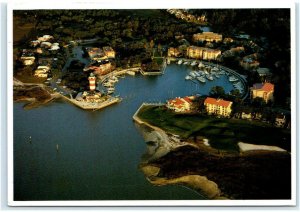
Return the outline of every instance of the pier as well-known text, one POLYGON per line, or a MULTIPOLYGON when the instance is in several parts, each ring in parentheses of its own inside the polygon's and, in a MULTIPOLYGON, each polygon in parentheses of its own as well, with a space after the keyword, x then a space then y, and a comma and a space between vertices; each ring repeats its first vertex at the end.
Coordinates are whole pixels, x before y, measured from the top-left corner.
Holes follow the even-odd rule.
POLYGON ((128 71, 135 72, 139 72, 141 71, 141 67, 137 67, 135 68, 131 68, 119 70, 116 70, 105 75, 101 77, 100 78, 100 83, 103 83, 106 79, 111 77, 113 76, 117 76, 127 74, 128 71))

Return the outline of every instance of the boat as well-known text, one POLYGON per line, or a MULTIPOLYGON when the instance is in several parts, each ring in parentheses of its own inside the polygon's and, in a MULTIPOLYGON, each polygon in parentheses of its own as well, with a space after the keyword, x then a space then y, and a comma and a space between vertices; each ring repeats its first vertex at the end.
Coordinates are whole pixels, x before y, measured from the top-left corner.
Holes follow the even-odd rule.
POLYGON ((237 83, 233 83, 233 87, 240 90, 241 88, 242 90, 243 86, 241 82, 235 82, 237 83))
POLYGON ((108 80, 108 81, 112 83, 118 82, 118 78, 114 76, 112 77, 108 80))
POLYGON ((190 72, 190 76, 193 78, 197 77, 195 76, 197 75, 193 72, 190 72))
POLYGON ((239 79, 234 76, 229 76, 229 81, 231 82, 235 82, 239 80, 239 79))
POLYGON ((200 76, 201 77, 197 77, 197 78, 200 82, 205 83, 206 81, 204 77, 200 76))
POLYGON ((204 67, 203 63, 201 62, 200 61, 198 67, 200 68, 204 67))
POLYGON ((179 65, 182 64, 183 61, 181 60, 179 60, 177 64, 179 65))
POLYGON ((105 87, 109 87, 112 86, 112 83, 108 82, 107 82, 103 83, 104 88, 105 87))
POLYGON ((220 78, 220 76, 216 73, 214 73, 214 74, 216 78, 220 78))
POLYGON ((132 76, 136 75, 135 74, 135 72, 133 71, 127 71, 127 75, 128 74, 132 76))
POLYGON ((202 75, 206 74, 203 72, 205 71, 200 70, 199 69, 199 74, 202 75))
POLYGON ((202 75, 198 72, 196 71, 195 71, 194 70, 194 74, 198 77, 202 75))
POLYGON ((206 78, 211 81, 214 79, 212 76, 213 75, 207 74, 206 73, 206 78))
POLYGON ((197 65, 197 61, 193 61, 191 64, 191 66, 193 66, 197 65))
POLYGON ((183 65, 189 65, 189 62, 187 61, 183 63, 185 64, 183 65))
POLYGON ((184 78, 187 80, 191 80, 192 78, 192 77, 188 75, 184 78))
POLYGON ((218 71, 220 70, 216 67, 214 67, 213 66, 212 71, 218 71))
POLYGON ((114 87, 110 87, 107 89, 107 93, 110 94, 114 93, 115 89, 114 87))

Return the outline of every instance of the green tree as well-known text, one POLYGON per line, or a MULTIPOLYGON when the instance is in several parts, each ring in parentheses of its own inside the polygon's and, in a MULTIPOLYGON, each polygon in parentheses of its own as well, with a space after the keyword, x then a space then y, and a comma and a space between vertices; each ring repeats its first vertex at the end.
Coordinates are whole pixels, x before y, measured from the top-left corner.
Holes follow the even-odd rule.
POLYGON ((223 87, 219 86, 216 86, 212 87, 210 91, 210 95, 214 97, 223 97, 225 95, 225 91, 223 87))

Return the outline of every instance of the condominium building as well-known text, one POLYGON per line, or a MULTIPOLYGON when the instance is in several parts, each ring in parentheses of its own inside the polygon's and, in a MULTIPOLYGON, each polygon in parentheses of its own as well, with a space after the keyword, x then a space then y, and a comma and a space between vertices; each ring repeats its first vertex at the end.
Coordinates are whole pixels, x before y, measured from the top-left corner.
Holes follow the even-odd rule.
POLYGON ((216 49, 204 48, 206 47, 189 46, 187 49, 187 56, 191 58, 207 60, 215 60, 221 55, 221 51, 216 49))
POLYGON ((232 104, 234 104, 230 101, 228 101, 221 99, 217 99, 209 97, 207 97, 204 102, 205 107, 206 111, 208 114, 212 114, 221 116, 225 117, 229 117, 232 111, 232 104))
POLYGON ((166 107, 170 109, 175 111, 176 112, 189 112, 191 110, 192 102, 193 97, 187 97, 181 98, 177 97, 177 98, 167 101, 166 107))
POLYGON ((202 41, 214 42, 212 41, 218 42, 222 41, 222 36, 223 35, 212 32, 204 32, 202 33, 198 33, 193 35, 193 40, 197 42, 198 41, 204 42, 202 41))
POLYGON ((115 58, 115 51, 109 46, 105 46, 104 48, 103 46, 103 51, 105 55, 109 58, 115 58))
POLYGON ((250 88, 251 93, 251 99, 256 99, 254 98, 259 97, 262 98, 267 104, 269 101, 273 101, 274 85, 270 83, 257 83, 253 85, 254 86, 250 88))

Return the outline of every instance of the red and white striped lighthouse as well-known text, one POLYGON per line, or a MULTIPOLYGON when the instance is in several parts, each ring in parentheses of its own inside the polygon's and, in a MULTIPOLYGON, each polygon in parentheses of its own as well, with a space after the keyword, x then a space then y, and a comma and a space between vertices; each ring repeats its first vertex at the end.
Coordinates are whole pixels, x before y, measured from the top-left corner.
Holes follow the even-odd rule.
POLYGON ((91 73, 88 79, 89 81, 89 86, 91 91, 94 91, 96 88, 96 78, 93 73, 91 73))

